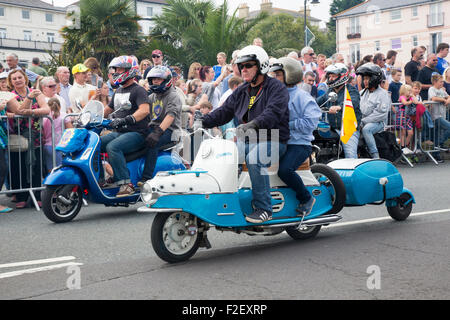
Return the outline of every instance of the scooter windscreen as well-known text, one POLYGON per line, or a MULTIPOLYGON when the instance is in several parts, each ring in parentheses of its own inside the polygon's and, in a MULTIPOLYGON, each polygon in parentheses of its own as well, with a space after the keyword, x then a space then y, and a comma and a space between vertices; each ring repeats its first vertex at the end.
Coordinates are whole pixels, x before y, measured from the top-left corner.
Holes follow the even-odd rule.
POLYGON ((80 115, 80 121, 83 127, 89 124, 92 126, 94 126, 102 124, 104 117, 104 108, 103 104, 99 101, 95 100, 90 100, 83 109, 80 115))

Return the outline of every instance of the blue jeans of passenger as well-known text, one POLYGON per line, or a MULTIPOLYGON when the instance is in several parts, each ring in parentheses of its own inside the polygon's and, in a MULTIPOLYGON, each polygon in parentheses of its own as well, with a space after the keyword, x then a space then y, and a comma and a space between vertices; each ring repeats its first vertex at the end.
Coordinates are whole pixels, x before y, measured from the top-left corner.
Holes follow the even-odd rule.
MULTIPOLYGON (((355 159, 358 158, 357 150, 358 148, 358 144, 360 136, 360 132, 358 130, 356 131, 355 131, 346 144, 342 143, 343 148, 345 156, 345 158, 351 158, 355 159)), ((340 134, 340 130, 336 130, 337 133, 340 134)))
POLYGON ((450 138, 450 122, 445 119, 445 118, 442 117, 438 118, 434 121, 435 133, 435 137, 439 140, 434 142, 438 144, 440 146, 442 146, 446 140, 450 138))
POLYGON ((363 136, 368 148, 370 155, 373 157, 375 154, 379 156, 378 151, 375 140, 374 135, 376 133, 383 131, 384 127, 384 123, 382 122, 377 122, 375 123, 369 123, 365 124, 362 130, 362 132, 363 136))
MULTIPOLYGON (((271 158, 272 150, 272 142, 264 142, 249 144, 245 144, 245 159, 249 174, 252 186, 252 190, 253 206, 256 208, 262 209, 270 213, 272 212, 270 189, 270 181, 267 169, 269 167, 274 163, 271 158)), ((283 156, 286 151, 286 144, 278 143, 279 160, 283 156)), ((274 145, 274 151, 276 151, 276 145, 274 145)))
POLYGON ((145 140, 143 135, 137 132, 127 132, 125 133, 113 132, 101 137, 101 152, 107 152, 108 154, 110 165, 112 166, 114 173, 114 179, 117 183, 119 185, 131 183, 129 172, 126 163, 125 154, 135 152, 139 150, 144 146, 145 140))
POLYGON ((305 186, 300 176, 295 172, 306 160, 310 155, 312 151, 312 147, 309 145, 300 145, 288 144, 287 149, 283 157, 281 158, 279 168, 278 175, 285 184, 296 192, 296 197, 301 204, 305 204, 311 199, 311 195, 305 186))
MULTIPOLYGON (((143 172, 142 180, 150 180, 153 176, 158 156, 159 148, 172 142, 172 129, 166 129, 160 138, 157 144, 154 148, 149 148, 147 152, 145 164, 143 172)), ((153 133, 154 127, 150 127, 147 134, 153 133)))

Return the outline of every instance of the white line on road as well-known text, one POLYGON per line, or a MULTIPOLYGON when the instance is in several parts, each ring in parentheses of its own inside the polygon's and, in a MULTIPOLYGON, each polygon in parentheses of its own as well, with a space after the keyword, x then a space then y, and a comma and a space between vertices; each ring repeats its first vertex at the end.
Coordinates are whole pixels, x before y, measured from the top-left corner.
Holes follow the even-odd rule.
POLYGON ((82 263, 68 262, 70 263, 66 263, 37 268, 27 269, 16 271, 9 272, 5 273, 0 273, 0 279, 18 276, 25 274, 35 273, 38 272, 45 271, 62 268, 72 266, 80 266, 84 264, 82 263))
MULTIPOLYGON (((383 217, 368 219, 346 222, 338 223, 327 226, 326 227, 326 228, 339 227, 351 225, 368 223, 393 219, 389 216, 386 217, 383 217)), ((440 213, 446 213, 450 212, 450 209, 444 209, 442 210, 426 211, 424 212, 414 213, 409 216, 411 217, 428 215, 440 213)))
POLYGON ((45 259, 27 261, 14 263, 2 264, 0 265, 0 269, 3 268, 19 267, 24 266, 42 264, 58 262, 74 260, 76 258, 72 256, 64 256, 66 257, 61 257, 45 259))

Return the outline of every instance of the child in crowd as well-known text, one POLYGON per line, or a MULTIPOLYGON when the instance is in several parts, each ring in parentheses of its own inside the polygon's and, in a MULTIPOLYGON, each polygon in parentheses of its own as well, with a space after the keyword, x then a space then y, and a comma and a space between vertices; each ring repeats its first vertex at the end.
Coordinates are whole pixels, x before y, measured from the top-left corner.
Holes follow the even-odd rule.
POLYGON ((391 92, 391 99, 393 103, 395 103, 399 101, 399 96, 400 98, 399 92, 402 85, 400 81, 402 74, 401 70, 396 69, 392 69, 394 70, 391 70, 392 82, 389 84, 388 91, 391 92))
MULTIPOLYGON (((62 122, 64 121, 65 125, 65 128, 73 128, 72 124, 69 117, 64 118, 65 114, 61 112, 61 106, 60 102, 58 98, 51 98, 47 103, 51 110, 50 116, 53 120, 54 132, 54 146, 52 140, 52 122, 50 119, 46 118, 43 119, 43 134, 45 167, 48 173, 50 173, 53 167, 53 147, 57 145, 61 139, 62 133, 62 122)), ((55 155, 56 161, 55 165, 58 166, 62 163, 62 153, 59 151, 55 151, 55 155)))
POLYGON ((175 86, 181 89, 186 96, 187 93, 187 86, 185 81, 181 79, 180 79, 176 81, 175 86))
POLYGON ((411 85, 405 85, 400 86, 399 94, 400 96, 399 101, 401 104, 398 109, 395 109, 396 117, 395 126, 396 130, 400 130, 400 144, 402 149, 405 154, 412 153, 412 151, 406 146, 409 146, 414 134, 413 129, 413 123, 410 117, 406 113, 406 107, 413 104, 412 89, 411 85))
POLYGON ((444 88, 444 81, 443 76, 438 74, 434 74, 431 79, 432 83, 432 87, 429 88, 428 92, 428 96, 429 100, 439 103, 431 105, 431 116, 434 123, 435 145, 445 149, 444 143, 450 138, 450 122, 446 120, 447 109, 450 107, 450 97, 444 88))

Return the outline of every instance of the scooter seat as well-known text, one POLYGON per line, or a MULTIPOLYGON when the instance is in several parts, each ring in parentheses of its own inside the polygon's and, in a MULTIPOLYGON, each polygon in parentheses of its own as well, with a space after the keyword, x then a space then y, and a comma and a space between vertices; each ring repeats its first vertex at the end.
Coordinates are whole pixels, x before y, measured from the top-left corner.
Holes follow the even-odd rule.
MULTIPOLYGON (((145 147, 141 149, 132 153, 125 154, 125 159, 127 163, 135 160, 146 155, 148 149, 149 148, 145 147)), ((174 141, 170 143, 162 146, 157 150, 161 151, 164 151, 176 145, 176 143, 178 142, 174 141)))
MULTIPOLYGON (((297 170, 297 171, 302 170, 310 170, 310 160, 308 157, 307 160, 302 164, 301 164, 297 170)), ((248 168, 245 162, 244 162, 242 167, 242 171, 247 172, 248 170, 248 168)), ((269 169, 273 168, 271 167, 267 170, 272 171, 269 169)))

